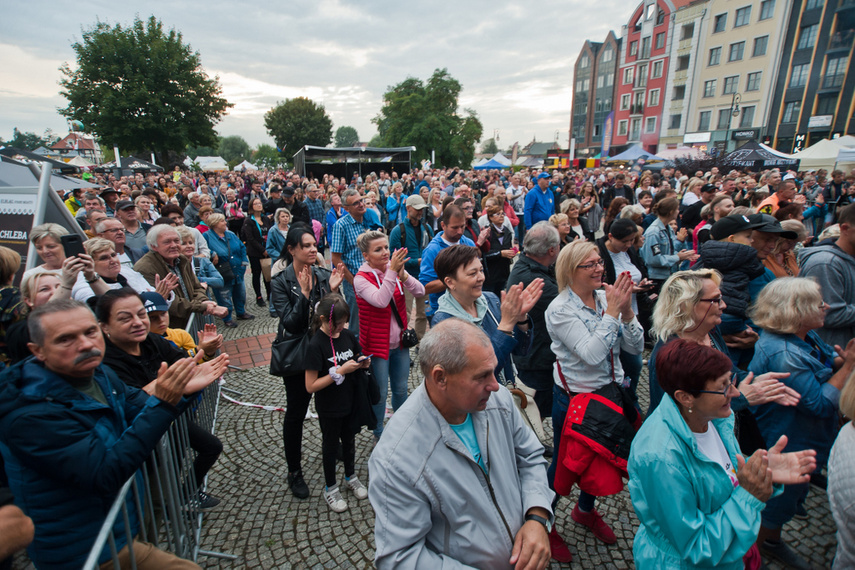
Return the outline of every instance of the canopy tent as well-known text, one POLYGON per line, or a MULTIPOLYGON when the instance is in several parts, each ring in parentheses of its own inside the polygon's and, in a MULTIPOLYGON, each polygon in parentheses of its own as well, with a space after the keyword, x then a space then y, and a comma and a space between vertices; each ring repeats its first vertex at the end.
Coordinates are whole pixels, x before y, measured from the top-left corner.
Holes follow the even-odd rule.
POLYGON ((499 170, 506 169, 509 165, 498 161, 496 161, 494 157, 488 161, 473 168, 476 170, 499 170))
POLYGON ((228 171, 229 169, 227 162, 222 158, 218 156, 197 156, 194 162, 198 164, 202 171, 212 172, 217 171, 228 171))
MULTIPOLYGON (((163 172, 164 168, 158 165, 149 162, 145 160, 133 157, 120 157, 122 175, 126 173, 147 172, 163 172)), ((95 172, 103 173, 118 170, 116 161, 102 164, 95 168, 95 172)))
POLYGON ((331 148, 305 145, 293 157, 295 171, 305 176, 310 175, 319 179, 325 174, 330 174, 339 178, 343 177, 347 180, 355 173, 361 176, 376 171, 384 170, 388 172, 397 171, 402 174, 411 171, 411 153, 417 149, 413 146, 392 148, 358 147, 331 148))
POLYGON ((766 150, 755 140, 750 140, 738 149, 724 156, 723 161, 726 166, 738 168, 746 168, 757 171, 770 168, 778 168, 798 170, 799 166, 799 160, 774 154, 766 150))
POLYGON ((800 160, 800 170, 816 170, 821 169, 832 170, 836 162, 838 162, 838 155, 845 147, 838 143, 837 140, 822 139, 814 144, 792 155, 792 158, 800 160))
MULTIPOLYGON (((5 156, 0 156, 0 187, 23 187, 38 183, 38 178, 36 178, 30 166, 21 161, 9 158, 5 156)), ((52 173, 50 183, 52 190, 61 190, 65 192, 80 188, 86 189, 102 187, 79 179, 52 173)))
POLYGON ((539 159, 532 156, 526 157, 521 157, 517 159, 515 166, 529 167, 533 167, 538 168, 542 167, 544 163, 544 159, 539 159))
POLYGON ((235 166, 234 171, 256 171, 259 169, 254 165, 245 159, 244 161, 239 164, 235 166))
POLYGON ((476 167, 488 161, 488 159, 486 158, 481 158, 472 162, 472 168, 476 167))
POLYGON ((787 154, 762 143, 759 143, 760 147, 765 150, 771 154, 781 158, 792 159, 797 158, 792 155, 787 154))
POLYGON ((511 159, 505 157, 500 151, 493 156, 491 160, 499 163, 506 167, 511 165, 512 163, 511 159))
POLYGON ((838 144, 847 148, 855 148, 855 136, 849 135, 844 135, 839 137, 831 140, 838 144))
POLYGON ((656 155, 665 160, 672 160, 677 158, 694 159, 699 159, 706 158, 706 153, 701 149, 697 147, 689 147, 682 146, 672 149, 660 149, 656 155))
POLYGON ((45 162, 51 165, 52 171, 64 174, 72 174, 77 173, 81 170, 78 166, 72 165, 59 160, 55 160, 39 154, 23 149, 8 146, 4 147, 0 147, 0 155, 15 159, 21 162, 45 162))
POLYGON ((844 148, 840 150, 837 159, 837 163, 834 167, 846 171, 855 169, 855 148, 844 148))
POLYGON ((66 163, 74 166, 82 167, 86 168, 94 165, 95 164, 78 155, 73 158, 66 163))
POLYGON ((656 161, 662 161, 663 158, 647 151, 640 145, 636 144, 617 155, 606 159, 603 161, 608 163, 617 162, 633 162, 641 159, 647 162, 656 161))

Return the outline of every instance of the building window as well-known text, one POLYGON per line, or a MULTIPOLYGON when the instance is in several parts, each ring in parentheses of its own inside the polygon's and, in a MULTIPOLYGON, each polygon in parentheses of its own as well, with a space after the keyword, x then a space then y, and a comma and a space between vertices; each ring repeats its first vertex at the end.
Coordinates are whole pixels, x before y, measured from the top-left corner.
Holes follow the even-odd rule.
POLYGON ((797 46, 797 49, 807 49, 812 48, 815 46, 818 29, 818 24, 812 24, 814 25, 805 26, 801 28, 800 34, 797 46))
POLYGON ((629 110, 631 98, 631 94, 623 94, 621 97, 621 105, 620 109, 624 111, 629 110))
POLYGON ((642 38, 641 51, 641 58, 646 59, 650 57, 650 52, 651 38, 649 37, 642 38))
POLYGON ((586 68, 589 66, 590 60, 587 54, 585 54, 580 58, 579 63, 579 67, 582 68, 586 68))
POLYGON ((809 76, 810 68, 810 64, 801 64, 793 67, 792 73, 789 85, 790 88, 802 87, 806 85, 809 76))
POLYGON ((611 62, 614 56, 614 53, 611 47, 610 46, 604 50, 602 57, 602 62, 611 62))
POLYGON ((750 23, 751 5, 745 7, 737 9, 735 13, 734 28, 736 28, 748 25, 750 23))
POLYGON ((703 97, 714 97, 716 93, 716 79, 711 79, 713 80, 708 80, 704 82, 704 86, 703 97))
POLYGON ((813 9, 818 8, 824 5, 824 0, 807 0, 805 7, 805 10, 809 10, 813 9))
POLYGON ((847 69, 849 60, 848 56, 846 56, 827 60, 826 71, 825 76, 826 80, 834 78, 834 82, 840 81, 832 85, 826 85, 826 82, 823 83, 823 87, 838 87, 842 86, 842 81, 847 69))
POLYGON ((593 136, 595 137, 599 137, 600 135, 600 130, 601 126, 599 124, 595 124, 597 125, 594 125, 594 129, 593 136))
POLYGON ((663 32, 658 34, 657 34, 655 38, 655 49, 660 49, 664 48, 665 44, 665 33, 663 32))
POLYGON ((748 106, 742 108, 742 112, 739 125, 740 128, 751 128, 753 123, 755 108, 754 106, 748 106))
POLYGON ((652 63, 651 74, 651 78, 657 78, 662 77, 664 66, 664 62, 661 60, 652 63))
POLYGON ((611 73, 606 76, 606 86, 612 86, 614 82, 614 77, 611 73))
POLYGON ((746 42, 742 41, 730 45, 729 49, 729 53, 728 62, 738 61, 743 59, 745 43, 746 42))
POLYGON ((649 92, 648 99, 648 106, 658 106, 660 101, 660 89, 654 89, 649 92))
POLYGON ((629 53, 630 56, 636 56, 638 52, 638 42, 633 40, 630 44, 629 53))
POLYGON ((600 74, 597 78, 597 88, 603 88, 605 84, 605 76, 601 75, 600 74))
POLYGON ((690 59, 689 55, 678 56, 676 71, 680 71, 687 70, 689 67, 690 59))
POLYGON ((714 21, 714 26, 713 33, 723 32, 726 30, 727 18, 727 13, 723 13, 715 16, 714 21))
POLYGON ((638 66, 638 70, 636 80, 636 87, 643 87, 647 85, 648 69, 647 64, 642 64, 638 66))
POLYGON ((754 38, 754 43, 753 48, 752 57, 765 56, 767 51, 768 42, 769 36, 765 36, 754 38))
POLYGON ((628 131, 628 121, 626 120, 620 120, 619 122, 618 120, 618 125, 617 134, 620 136, 626 136, 628 131))
POLYGON ((681 120, 682 116, 679 114, 674 115, 670 115, 669 124, 669 129, 679 129, 681 125, 681 120))
POLYGON ((775 5, 775 0, 763 0, 761 3, 760 14, 759 19, 760 21, 772 18, 774 13, 775 5))
POLYGON ((834 115, 836 110, 838 99, 837 92, 832 94, 829 94, 818 97, 815 115, 834 115))
POLYGON ((632 84, 634 75, 634 69, 633 67, 629 67, 624 70, 624 76, 623 83, 626 84, 632 84))
POLYGON ((657 15, 656 24, 657 26, 663 24, 665 21, 665 12, 661 9, 659 9, 657 15))
POLYGON ((648 117, 645 121, 645 133, 656 133, 656 117, 648 117))
POLYGON ((736 93, 738 88, 739 76, 729 76, 724 79, 723 90, 722 94, 724 95, 736 93))
POLYGON ((684 100, 686 88, 684 84, 679 86, 675 86, 673 94, 673 100, 684 100))
POLYGON ((717 128, 719 130, 726 130, 730 128, 731 111, 728 107, 728 109, 719 110, 717 128))
POLYGON ((716 47, 709 50, 709 55, 708 66, 718 65, 720 62, 722 47, 716 47))
POLYGON ((801 102, 799 101, 786 102, 782 119, 782 123, 792 123, 797 121, 800 113, 801 102))
POLYGON ((760 90, 761 76, 763 72, 756 72, 752 73, 749 73, 747 77, 746 91, 756 91, 760 90))
POLYGON ((680 40, 685 40, 689 39, 693 37, 694 29, 694 23, 689 23, 682 26, 681 36, 680 40))
POLYGON ((703 111, 699 113, 698 131, 709 131, 711 115, 711 111, 703 111))
POLYGON ((631 120, 630 133, 629 137, 633 140, 639 140, 641 133, 641 118, 635 118, 631 120))

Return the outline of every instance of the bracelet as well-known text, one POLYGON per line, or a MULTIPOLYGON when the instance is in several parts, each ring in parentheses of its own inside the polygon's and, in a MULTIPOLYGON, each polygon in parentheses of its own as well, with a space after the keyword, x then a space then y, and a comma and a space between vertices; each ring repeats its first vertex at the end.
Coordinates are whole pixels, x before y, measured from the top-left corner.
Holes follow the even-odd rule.
POLYGON ((528 315, 527 314, 524 320, 519 321, 518 320, 516 324, 519 326, 523 326, 528 324, 528 315))
POLYGON ((97 281, 101 278, 100 276, 96 274, 95 278, 91 280, 86 279, 86 282, 89 284, 93 283, 97 281))
POLYGON ((61 288, 64 289, 71 291, 72 289, 73 288, 66 285, 62 285, 61 288))

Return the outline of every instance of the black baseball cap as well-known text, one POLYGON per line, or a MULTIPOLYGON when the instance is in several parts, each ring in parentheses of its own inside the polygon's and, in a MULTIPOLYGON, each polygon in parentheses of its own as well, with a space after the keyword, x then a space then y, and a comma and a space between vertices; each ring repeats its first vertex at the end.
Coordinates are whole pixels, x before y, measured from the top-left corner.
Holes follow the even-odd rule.
POLYGON ((134 206, 135 205, 133 201, 129 200, 120 200, 116 203, 115 208, 115 210, 123 210, 134 206))
POLYGON ((766 214, 754 214, 748 217, 757 225, 753 228, 758 231, 766 233, 772 233, 779 234, 781 238, 790 239, 797 239, 798 235, 796 232, 784 230, 777 219, 770 215, 766 214))
POLYGON ((748 216, 742 215, 729 215, 722 218, 713 224, 710 231, 712 239, 717 240, 721 240, 727 237, 743 231, 755 229, 762 224, 756 220, 752 221, 748 216))
POLYGON ((718 187, 713 184, 706 184, 701 187, 700 191, 706 193, 714 193, 718 191, 718 187))

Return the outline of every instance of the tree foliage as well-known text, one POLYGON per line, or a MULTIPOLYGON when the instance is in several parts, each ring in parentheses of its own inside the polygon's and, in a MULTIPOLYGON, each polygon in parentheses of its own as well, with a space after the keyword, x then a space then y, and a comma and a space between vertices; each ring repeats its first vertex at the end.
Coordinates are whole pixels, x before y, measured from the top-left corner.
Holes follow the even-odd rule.
POLYGON ((415 146, 414 161, 429 158, 432 150, 436 152, 436 162, 445 166, 469 166, 473 160, 475 147, 483 132, 482 124, 473 110, 465 108, 466 116, 458 115, 458 100, 462 87, 460 83, 448 74, 447 69, 436 69, 426 84, 415 78, 408 78, 397 85, 388 89, 384 95, 384 105, 379 114, 372 120, 377 124, 380 135, 389 146, 415 146))
POLYGON ((348 126, 340 126, 335 133, 335 147, 351 147, 356 145, 359 141, 359 137, 355 128, 348 126))
POLYGON ((269 134, 274 138, 276 145, 285 157, 292 157, 303 145, 326 146, 332 141, 332 121, 326 112, 324 106, 316 103, 304 96, 280 102, 265 114, 265 125, 269 134))
POLYGON ((222 97, 218 78, 209 78, 202 69, 199 54, 183 43, 181 33, 173 29, 165 31, 161 22, 152 17, 144 22, 137 17, 131 26, 109 25, 100 21, 82 34, 82 41, 72 44, 78 62, 75 70, 65 63, 60 69, 63 75, 61 93, 68 101, 68 106, 59 112, 66 117, 82 121, 107 146, 118 145, 122 150, 135 151, 152 150, 165 156, 168 150, 181 151, 189 145, 214 146, 218 143, 214 126, 232 105, 222 97))
POLYGON ((235 165, 246 159, 249 159, 251 155, 251 149, 249 144, 240 136, 229 136, 221 138, 218 150, 218 155, 223 158, 226 162, 231 163, 236 160, 235 165))
POLYGON ((219 147, 219 142, 220 138, 219 136, 215 146, 188 146, 186 150, 186 154, 194 161, 198 156, 213 156, 217 155, 219 147))
POLYGON ((368 147, 381 148, 386 147, 386 144, 382 136, 379 133, 373 136, 368 143, 368 147))
POLYGON ((494 138, 489 138, 482 143, 481 152, 485 154, 495 154, 499 152, 499 148, 494 138))
POLYGON ((49 148, 61 139, 55 134, 51 129, 47 129, 42 137, 32 132, 21 132, 17 128, 13 128, 13 137, 6 143, 2 143, 11 147, 28 150, 34 150, 42 146, 49 148))
POLYGON ((253 151, 251 162, 256 166, 263 169, 273 170, 286 164, 286 160, 273 146, 265 144, 260 144, 254 152, 253 151))

